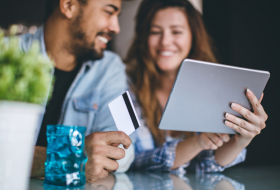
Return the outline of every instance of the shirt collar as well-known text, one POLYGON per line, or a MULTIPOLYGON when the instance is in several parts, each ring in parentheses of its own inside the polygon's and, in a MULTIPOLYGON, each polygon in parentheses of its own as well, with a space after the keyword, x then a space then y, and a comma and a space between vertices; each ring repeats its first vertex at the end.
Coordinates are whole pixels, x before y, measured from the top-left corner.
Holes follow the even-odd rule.
POLYGON ((45 43, 44 38, 44 25, 42 25, 39 27, 38 28, 34 36, 36 40, 37 39, 39 41, 39 45, 40 45, 41 52, 43 55, 44 56, 49 59, 49 57, 46 51, 45 43))

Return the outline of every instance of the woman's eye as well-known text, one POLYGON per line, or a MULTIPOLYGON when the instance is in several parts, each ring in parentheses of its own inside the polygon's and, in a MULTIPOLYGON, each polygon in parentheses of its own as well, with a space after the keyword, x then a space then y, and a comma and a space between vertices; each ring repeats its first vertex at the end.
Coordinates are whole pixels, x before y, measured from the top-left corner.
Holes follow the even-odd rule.
POLYGON ((182 32, 180 31, 173 31, 173 34, 182 34, 182 32))
POLYGON ((160 34, 162 32, 156 31, 150 31, 150 34, 153 35, 160 34))

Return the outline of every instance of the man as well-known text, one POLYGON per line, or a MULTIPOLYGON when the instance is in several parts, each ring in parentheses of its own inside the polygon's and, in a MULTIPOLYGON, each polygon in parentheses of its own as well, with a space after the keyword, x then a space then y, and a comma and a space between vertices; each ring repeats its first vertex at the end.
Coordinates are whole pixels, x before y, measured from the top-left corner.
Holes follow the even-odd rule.
POLYGON ((51 124, 77 125, 87 127, 85 144, 88 155, 88 161, 86 165, 86 173, 87 181, 92 181, 98 178, 106 177, 108 173, 117 170, 119 166, 118 160, 125 157, 120 165, 119 170, 123 171, 127 170, 134 157, 133 147, 131 145, 125 156, 125 151, 117 146, 122 143, 126 149, 130 146, 131 142, 130 138, 122 132, 115 131, 116 129, 115 125, 108 108, 108 103, 121 94, 126 90, 126 81, 124 67, 119 57, 112 52, 104 51, 107 43, 112 37, 112 35, 119 32, 118 16, 120 12, 121 0, 47 0, 47 18, 45 24, 37 30, 35 35, 22 35, 20 44, 23 50, 27 51, 34 40, 39 40, 42 53, 49 56, 55 63, 55 68, 54 72, 55 78, 54 88, 52 93, 52 97, 47 105, 43 120, 36 145, 32 171, 32 176, 44 176, 44 164, 46 156, 46 125, 51 124))

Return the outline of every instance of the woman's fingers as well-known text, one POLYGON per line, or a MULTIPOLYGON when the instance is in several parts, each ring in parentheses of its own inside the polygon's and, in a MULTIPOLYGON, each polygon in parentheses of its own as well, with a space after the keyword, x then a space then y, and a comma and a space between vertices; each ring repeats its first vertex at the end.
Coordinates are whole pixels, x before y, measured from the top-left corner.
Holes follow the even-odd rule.
MULTIPOLYGON (((256 115, 249 110, 235 103, 232 103, 231 106, 232 109, 240 114, 245 118, 251 123, 258 124, 259 122, 259 116, 256 115)), ((226 115, 228 115, 227 113, 226 115)))
POLYGON ((260 103, 262 99, 263 95, 262 93, 262 95, 260 99, 261 100, 258 100, 251 90, 247 89, 246 95, 248 98, 251 104, 254 111, 254 114, 260 116, 260 118, 264 120, 265 121, 266 121, 268 117, 267 116, 267 115, 264 110, 261 104, 260 103))
POLYGON ((256 135, 260 133, 261 130, 265 128, 266 124, 265 123, 268 117, 263 108, 260 102, 262 100, 263 94, 260 99, 260 100, 258 100, 251 90, 247 89, 247 90, 246 94, 251 104, 254 111, 254 113, 253 113, 249 110, 235 103, 231 103, 231 108, 235 111, 239 113, 245 118, 248 120, 246 121, 235 116, 231 114, 227 113, 225 117, 226 117, 226 119, 235 124, 251 132, 256 135))
POLYGON ((219 147, 223 145, 223 139, 222 139, 216 134, 212 133, 208 133, 208 136, 211 141, 217 146, 219 147))
POLYGON ((231 128, 237 132, 242 136, 246 138, 251 139, 255 136, 255 134, 243 128, 238 125, 236 125, 236 124, 229 121, 225 121, 225 125, 231 128))
POLYGON ((265 128, 265 121, 266 121, 268 117, 260 103, 261 102, 263 98, 263 94, 261 95, 260 100, 258 100, 251 90, 247 89, 246 94, 251 104, 254 111, 254 113, 238 104, 234 103, 231 104, 231 108, 235 111, 242 115, 245 119, 242 119, 228 113, 227 112, 225 116, 226 118, 225 125, 233 129, 241 135, 236 136, 238 139, 242 139, 242 141, 239 141, 244 143, 244 147, 246 147, 256 135, 260 134, 261 130, 265 128))
POLYGON ((214 150, 218 148, 218 146, 214 143, 212 142, 214 141, 210 140, 209 135, 211 133, 201 133, 199 136, 199 143, 202 149, 205 150, 212 149, 214 150))
POLYGON ((228 134, 224 134, 218 133, 215 135, 220 136, 218 137, 224 141, 224 142, 228 142, 230 139, 229 135, 228 134))
POLYGON ((263 92, 259 100, 259 102, 260 104, 264 96, 264 94, 263 92))
MULTIPOLYGON (((243 119, 237 117, 231 114, 227 113, 226 112, 225 118, 226 116, 226 119, 232 123, 233 123, 244 129, 248 131, 253 132, 257 134, 259 134, 262 129, 261 128, 259 125, 254 126, 253 124, 248 122, 243 119)), ((254 123, 259 123, 257 122, 256 122, 254 123)))
POLYGON ((215 150, 219 147, 223 145, 224 141, 224 139, 227 140, 227 138, 225 134, 206 133, 201 133, 200 136, 200 145, 201 145, 203 149, 211 149, 215 150))

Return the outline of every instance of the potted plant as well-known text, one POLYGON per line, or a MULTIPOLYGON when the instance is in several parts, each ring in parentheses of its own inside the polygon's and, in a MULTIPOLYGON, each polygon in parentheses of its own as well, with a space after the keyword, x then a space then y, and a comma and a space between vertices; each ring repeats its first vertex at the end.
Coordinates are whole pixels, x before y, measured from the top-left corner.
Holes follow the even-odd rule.
POLYGON ((39 43, 33 43, 29 52, 23 52, 19 46, 19 38, 15 36, 17 30, 17 26, 12 26, 10 30, 11 35, 7 38, 4 37, 4 31, 0 29, 0 189, 27 189, 33 156, 34 146, 40 126, 41 119, 44 112, 44 104, 46 103, 51 84, 52 76, 51 72, 53 64, 39 52, 39 43))

